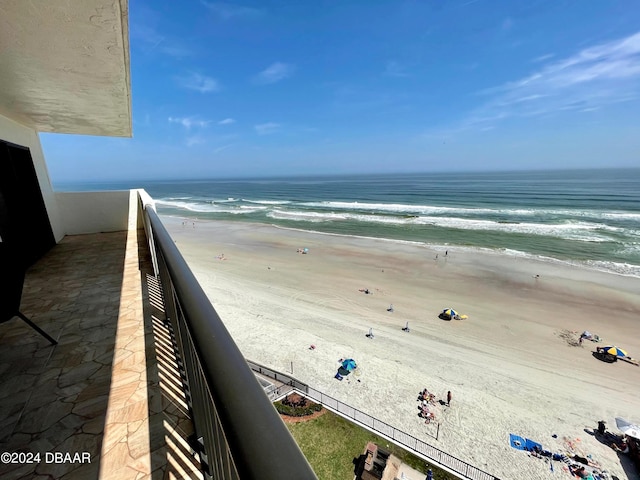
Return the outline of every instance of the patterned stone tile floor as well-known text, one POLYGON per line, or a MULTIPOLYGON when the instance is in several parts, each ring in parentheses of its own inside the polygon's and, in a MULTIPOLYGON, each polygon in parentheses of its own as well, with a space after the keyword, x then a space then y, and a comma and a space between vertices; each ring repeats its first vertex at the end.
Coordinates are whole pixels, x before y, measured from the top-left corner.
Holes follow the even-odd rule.
POLYGON ((21 306, 22 312, 59 342, 55 347, 18 318, 0 325, 0 452, 7 452, 0 463, 0 479, 142 479, 201 478, 197 455, 193 455, 186 439, 192 432, 169 332, 163 323, 162 298, 152 273, 143 231, 135 229, 135 218, 128 232, 67 236, 27 272, 21 306))

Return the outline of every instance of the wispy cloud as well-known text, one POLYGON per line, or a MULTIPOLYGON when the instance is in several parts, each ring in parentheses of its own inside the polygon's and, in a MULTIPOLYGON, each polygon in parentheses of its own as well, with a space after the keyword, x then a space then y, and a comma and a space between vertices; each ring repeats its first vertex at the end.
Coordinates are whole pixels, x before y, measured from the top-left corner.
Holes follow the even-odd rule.
POLYGON ((198 135, 195 135, 187 137, 186 141, 186 145, 189 147, 196 146, 194 145, 204 144, 207 140, 203 137, 198 135))
POLYGON ((459 5, 461 7, 467 6, 478 2, 479 0, 469 0, 459 5))
POLYGON ((213 154, 217 154, 233 146, 233 144, 228 144, 214 149, 212 152, 213 154))
POLYGON ((135 39, 140 40, 139 45, 141 45, 143 52, 149 54, 156 52, 170 56, 178 59, 193 56, 194 52, 190 49, 184 46, 181 41, 168 38, 164 35, 160 34, 156 29, 148 25, 133 23, 131 29, 131 36, 135 39))
POLYGON ((255 129, 258 135, 265 135, 274 133, 280 129, 281 125, 277 123, 269 122, 268 123, 260 124, 254 126, 255 129))
POLYGON ((180 124, 189 130, 193 127, 198 127, 203 128, 209 125, 211 121, 204 120, 200 120, 194 117, 168 117, 168 121, 171 123, 176 123, 180 124))
POLYGON ((552 58, 556 55, 552 53, 549 54, 546 54, 536 57, 533 59, 532 58, 532 63, 539 63, 552 58))
POLYGON ((292 75, 295 69, 293 65, 288 64, 279 62, 275 62, 261 72, 255 77, 255 82, 263 84, 270 84, 275 83, 284 79, 292 75))
POLYGON ((462 128, 484 128, 504 119, 518 117, 533 117, 556 114, 564 112, 590 112, 615 104, 640 100, 640 32, 628 37, 592 46, 584 49, 569 57, 555 61, 546 61, 553 57, 540 58, 541 67, 528 76, 481 92, 482 96, 490 98, 469 115, 462 124, 462 128))
POLYGON ((235 120, 231 118, 227 118, 217 122, 220 125, 227 125, 235 123, 235 120))
POLYGON ((210 2, 202 1, 202 4, 218 17, 226 21, 238 17, 252 17, 261 16, 264 12, 264 10, 258 8, 223 2, 210 2))
POLYGON ((193 72, 186 76, 180 77, 179 76, 178 81, 182 87, 204 93, 214 92, 219 90, 219 85, 216 79, 202 75, 198 73, 193 72))

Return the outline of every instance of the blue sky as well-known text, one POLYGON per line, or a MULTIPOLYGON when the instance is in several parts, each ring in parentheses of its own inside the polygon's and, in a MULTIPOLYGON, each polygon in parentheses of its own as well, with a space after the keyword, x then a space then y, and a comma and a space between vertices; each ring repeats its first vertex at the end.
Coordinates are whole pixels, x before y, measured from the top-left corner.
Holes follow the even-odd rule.
POLYGON ((232 177, 317 174, 497 170, 640 166, 640 10, 636 1, 574 0, 270 1, 241 2, 138 0, 129 4, 133 123, 133 139, 49 134, 40 135, 53 181, 232 177))

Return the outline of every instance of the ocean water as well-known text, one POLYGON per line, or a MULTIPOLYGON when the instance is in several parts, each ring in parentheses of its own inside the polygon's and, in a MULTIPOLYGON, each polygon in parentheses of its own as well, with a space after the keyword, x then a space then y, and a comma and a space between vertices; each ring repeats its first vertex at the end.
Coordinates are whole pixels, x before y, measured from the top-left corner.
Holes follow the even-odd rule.
POLYGON ((86 190, 144 188, 157 201, 158 213, 186 218, 265 223, 291 228, 356 236, 378 237, 423 243, 444 248, 487 249, 498 250, 505 254, 535 257, 554 262, 563 262, 625 275, 640 276, 640 169, 611 169, 538 172, 398 174, 389 175, 208 180, 56 185, 58 190, 86 190))

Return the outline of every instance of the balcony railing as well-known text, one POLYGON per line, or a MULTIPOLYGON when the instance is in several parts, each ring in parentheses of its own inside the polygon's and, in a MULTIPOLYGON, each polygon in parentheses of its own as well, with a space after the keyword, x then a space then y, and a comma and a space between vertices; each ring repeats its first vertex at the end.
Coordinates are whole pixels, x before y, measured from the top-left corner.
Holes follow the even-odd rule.
POLYGON ((247 363, 151 205, 141 197, 140 204, 156 273, 160 279, 164 296, 166 315, 173 331, 197 438, 197 447, 208 478, 223 479, 279 480, 284 478, 300 480, 317 478, 247 363))

